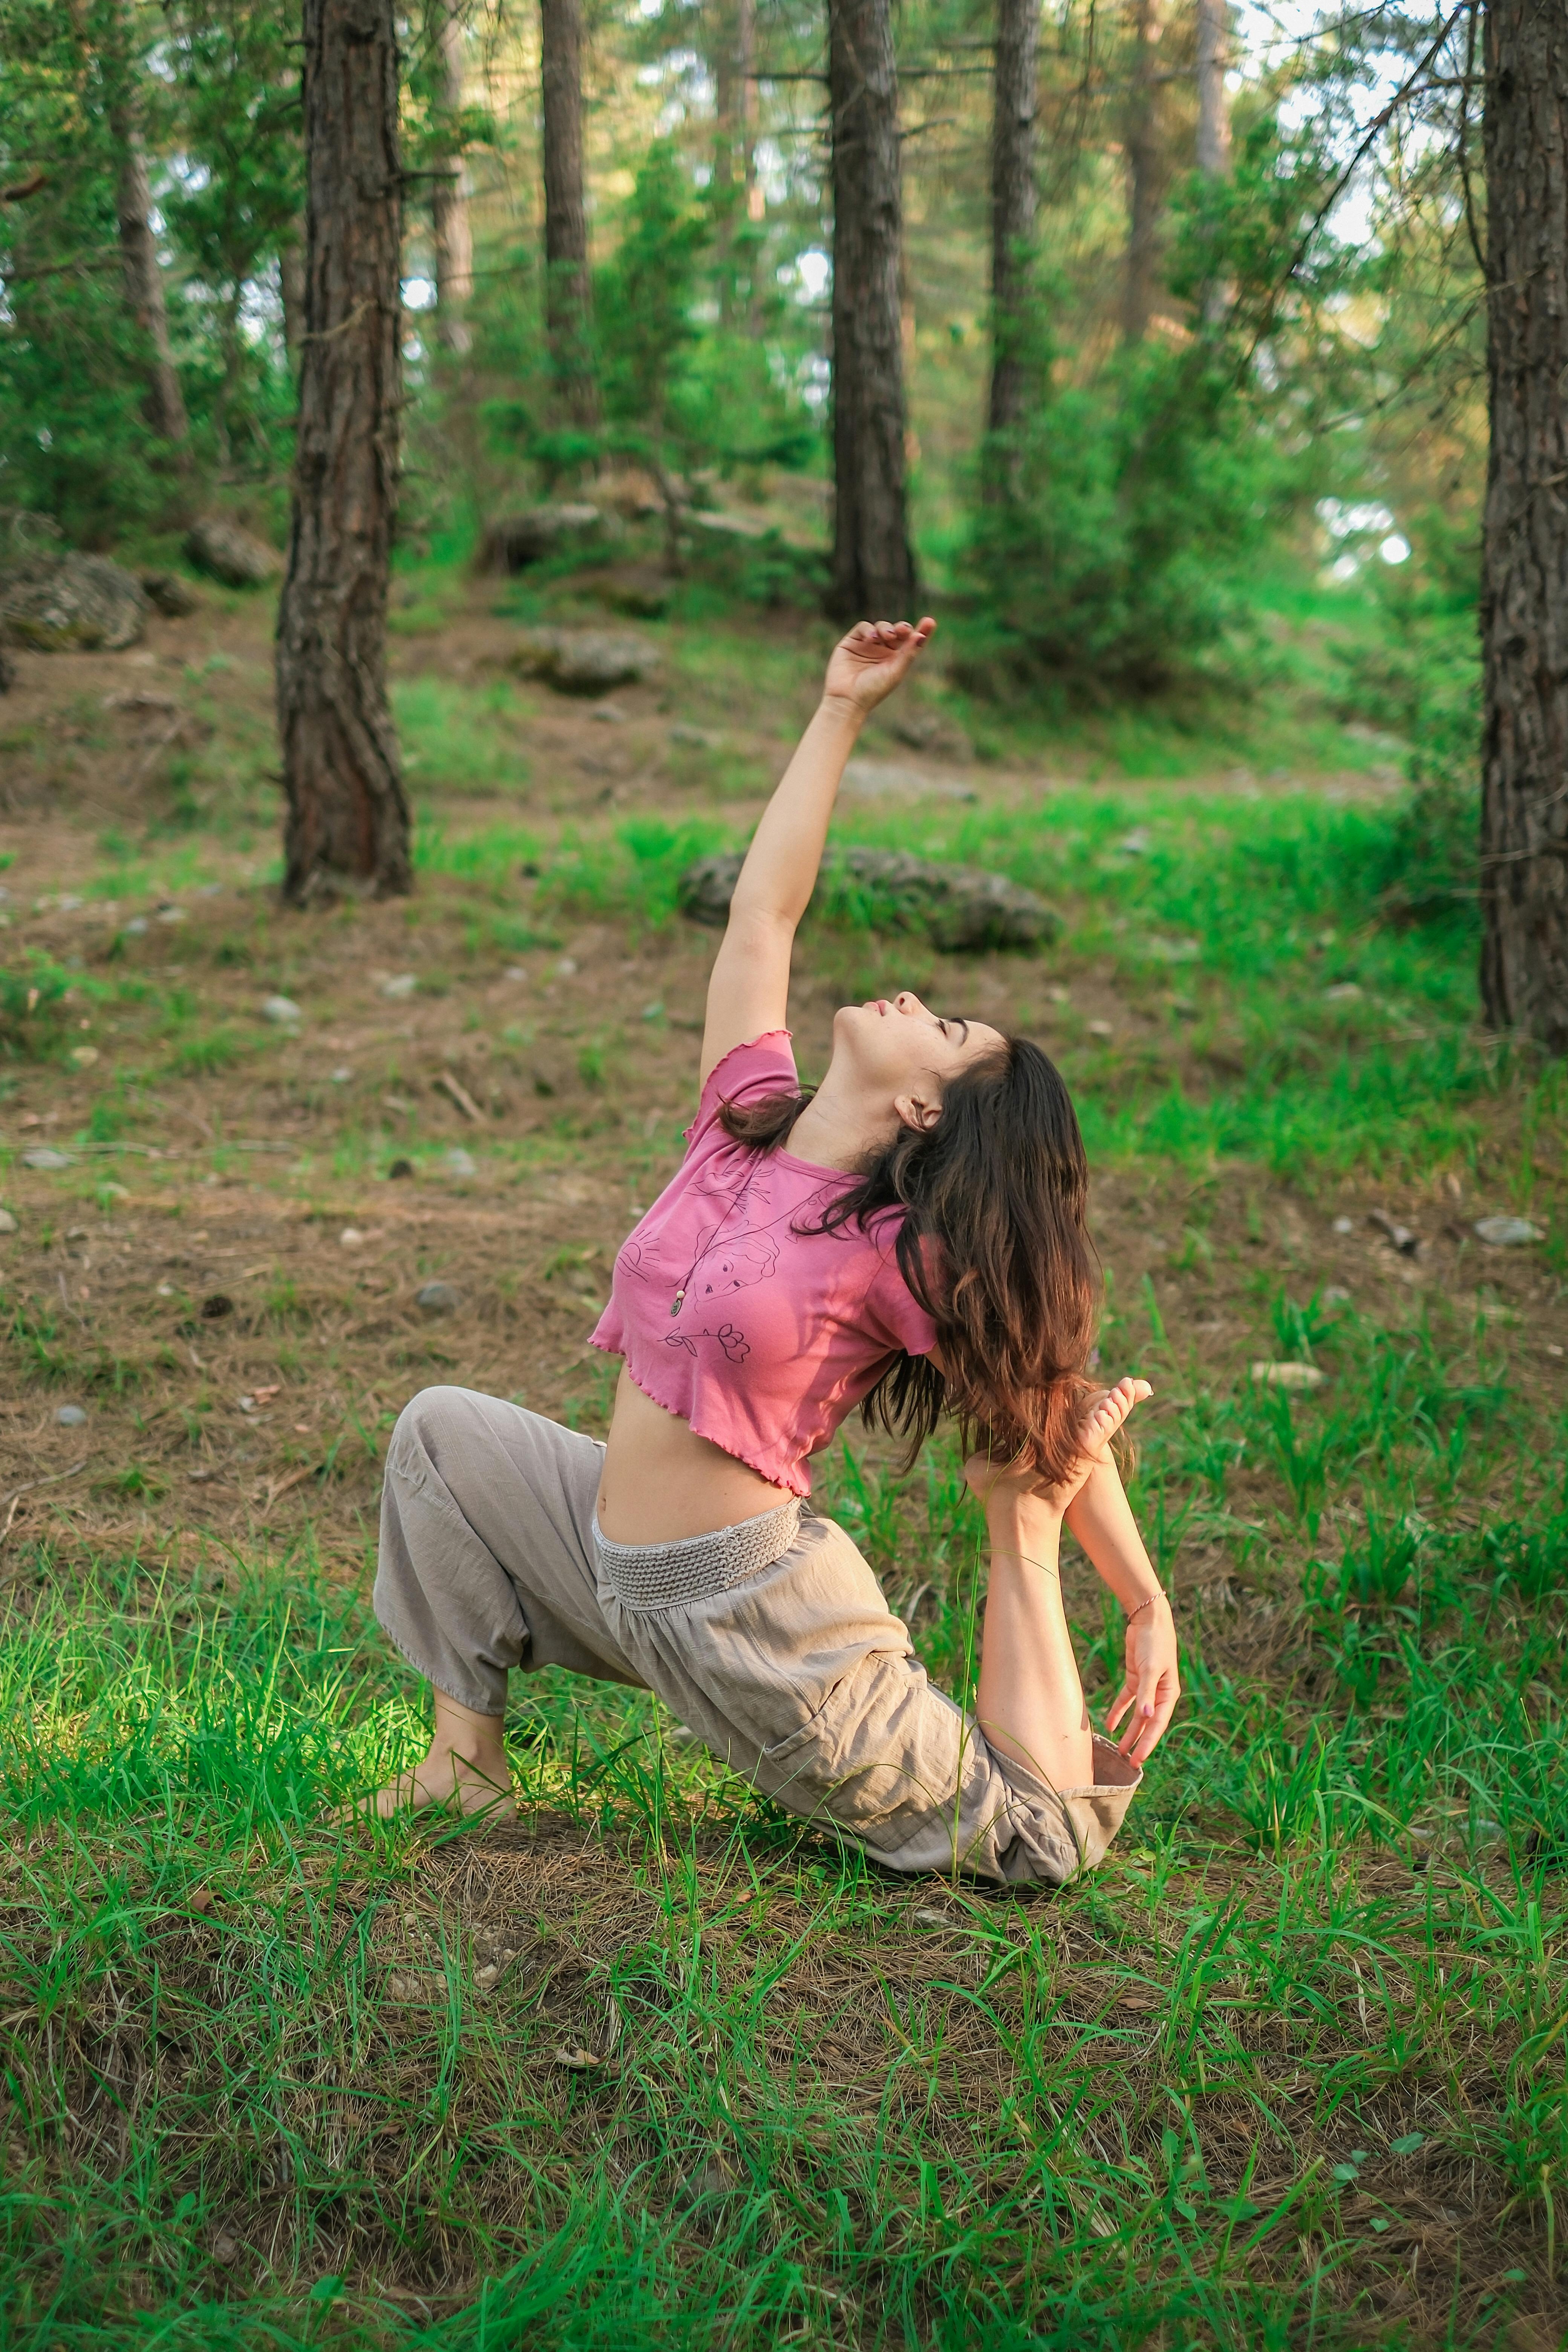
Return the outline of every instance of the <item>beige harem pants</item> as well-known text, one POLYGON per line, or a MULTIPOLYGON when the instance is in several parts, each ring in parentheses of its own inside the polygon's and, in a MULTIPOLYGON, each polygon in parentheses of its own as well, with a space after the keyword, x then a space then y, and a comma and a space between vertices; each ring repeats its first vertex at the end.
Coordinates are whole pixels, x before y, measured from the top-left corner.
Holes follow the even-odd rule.
POLYGON ((628 1606, 597 1565, 593 1529, 603 1445, 515 1405, 457 1387, 426 1389, 400 1415, 388 1454, 374 1606, 391 1640, 422 1675, 465 1706, 495 1717, 504 1712, 508 1670, 557 1664, 594 1677, 650 1688, 711 1750, 790 1811, 837 1828, 883 1864, 906 1872, 965 1870, 1001 1882, 1063 1882, 1102 1859, 1142 1775, 1108 1741, 1095 1736, 1096 1785, 1064 1791, 990 1748, 973 1720, 932 1685, 862 1556, 838 1526, 805 1510, 795 1545, 770 1566, 718 1593, 665 1607, 628 1606))

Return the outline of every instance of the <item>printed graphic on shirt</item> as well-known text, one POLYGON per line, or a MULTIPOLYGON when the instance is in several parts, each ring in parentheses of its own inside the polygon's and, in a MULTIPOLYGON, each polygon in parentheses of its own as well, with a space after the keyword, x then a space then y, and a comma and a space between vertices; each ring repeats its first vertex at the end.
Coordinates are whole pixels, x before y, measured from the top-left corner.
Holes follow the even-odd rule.
MULTIPOLYGON (((717 1214, 710 1213, 698 1230, 693 1255, 686 1268, 676 1267, 668 1255, 668 1243, 653 1236, 628 1240, 618 1255, 617 1265, 632 1277, 653 1283, 680 1285, 692 1306, 728 1296, 773 1276, 779 1265, 781 1231, 805 1210, 816 1207, 816 1200, 790 1207, 751 1225, 735 1223, 766 1204, 766 1190, 749 1176, 717 1214)), ((725 1197, 710 1181, 693 1188, 716 1202, 725 1197)), ((668 1344, 679 1344, 671 1335, 668 1344)))
POLYGON ((751 1351, 742 1331, 731 1323, 725 1322, 713 1330, 706 1327, 692 1332, 671 1331, 664 1337, 664 1345, 683 1349, 693 1357, 698 1355, 697 1341, 702 1339, 715 1340, 729 1361, 737 1364, 743 1361, 751 1351))

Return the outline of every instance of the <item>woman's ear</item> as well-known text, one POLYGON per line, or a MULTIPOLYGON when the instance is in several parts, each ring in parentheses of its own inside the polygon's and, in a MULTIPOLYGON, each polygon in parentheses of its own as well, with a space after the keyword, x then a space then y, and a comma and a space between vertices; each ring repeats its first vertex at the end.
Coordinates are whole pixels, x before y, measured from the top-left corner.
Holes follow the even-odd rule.
POLYGON ((932 1096, 918 1090, 899 1095, 894 1098, 893 1108, 900 1125, 917 1132, 930 1132, 941 1116, 942 1105, 940 1096, 932 1096))

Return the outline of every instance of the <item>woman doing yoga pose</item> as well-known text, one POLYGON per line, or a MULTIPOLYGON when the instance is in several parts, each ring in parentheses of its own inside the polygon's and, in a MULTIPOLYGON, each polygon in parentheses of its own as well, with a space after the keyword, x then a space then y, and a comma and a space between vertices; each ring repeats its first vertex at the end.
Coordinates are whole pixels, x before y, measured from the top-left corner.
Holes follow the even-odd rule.
POLYGON ((1103 1856, 1179 1696, 1171 1612, 1137 1534, 1109 1444, 1149 1385, 1130 1379, 1098 1392, 1086 1377, 1098 1303, 1082 1141, 1063 1081, 1040 1049, 980 1022, 932 1013, 910 991, 837 1012, 828 1072, 815 1093, 801 1090, 784 1024, 793 938, 814 889, 839 781, 866 716, 907 676, 935 623, 860 623, 833 652, 820 705, 754 833, 709 985, 698 1109, 680 1169, 620 1250, 595 1344, 624 1360, 605 1444, 510 1403, 451 1386, 423 1391, 401 1414, 388 1455, 374 1607, 392 1641, 435 1687, 435 1735, 425 1760, 376 1794, 377 1811, 433 1802, 487 1811, 510 1803, 503 1727, 508 1671, 552 1664, 653 1690, 711 1749, 789 1810, 835 1826, 883 1864, 906 1871, 967 1869, 997 1881, 1061 1881, 1103 1856), (950 1412, 973 1450, 965 1473, 986 1514, 989 1565, 976 1707, 971 1717, 931 1685, 867 1564, 842 1529, 811 1510, 809 1465, 857 1404, 914 1447, 950 1412), (1127 1612, 1125 1679, 1100 1735, 1090 1728, 1060 1594, 1057 1558, 1065 1523, 1127 1612))

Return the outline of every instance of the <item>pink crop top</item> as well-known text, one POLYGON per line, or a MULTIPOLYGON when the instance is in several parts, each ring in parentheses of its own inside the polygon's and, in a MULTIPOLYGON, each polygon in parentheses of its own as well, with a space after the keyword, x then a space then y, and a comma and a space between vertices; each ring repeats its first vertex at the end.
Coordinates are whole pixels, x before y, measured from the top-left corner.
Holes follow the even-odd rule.
POLYGON ((655 1402, 770 1481, 803 1496, 811 1491, 806 1458, 821 1451, 900 1352, 925 1355, 936 1342, 934 1326, 904 1283, 893 1251, 900 1219, 895 1211, 878 1216, 873 1234, 853 1224, 831 1234, 800 1233, 853 1180, 777 1150, 767 1151, 736 1142, 719 1123, 720 1107, 797 1090, 799 1082, 787 1031, 773 1031, 729 1052, 706 1080, 679 1171, 616 1255, 610 1303, 592 1336, 594 1345, 624 1358, 632 1379, 655 1402))

